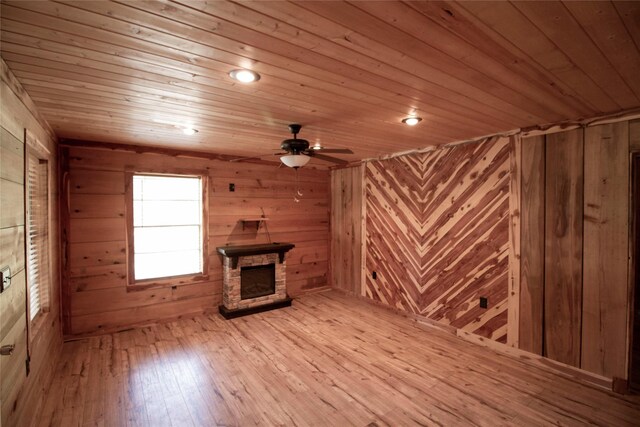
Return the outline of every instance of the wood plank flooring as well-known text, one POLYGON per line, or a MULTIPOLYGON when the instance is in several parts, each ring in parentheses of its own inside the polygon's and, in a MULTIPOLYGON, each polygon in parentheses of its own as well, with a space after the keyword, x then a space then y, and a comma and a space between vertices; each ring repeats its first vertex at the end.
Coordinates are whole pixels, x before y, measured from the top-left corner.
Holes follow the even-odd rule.
POLYGON ((636 425, 640 417, 640 398, 620 396, 587 387, 436 330, 421 330, 412 320, 332 291, 296 298, 292 307, 227 321, 216 314, 65 343, 62 357, 37 425, 46 426, 113 426, 316 425, 344 426, 457 425, 636 425))

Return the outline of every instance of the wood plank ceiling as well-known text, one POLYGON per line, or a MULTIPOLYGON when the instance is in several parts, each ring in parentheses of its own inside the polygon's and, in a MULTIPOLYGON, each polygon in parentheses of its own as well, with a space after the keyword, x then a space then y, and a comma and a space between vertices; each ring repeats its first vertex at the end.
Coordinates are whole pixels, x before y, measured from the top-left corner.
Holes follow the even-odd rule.
POLYGON ((146 1, 124 2, 92 1, 58 2, 2 1, 1 55, 60 137, 195 150, 238 156, 272 152, 288 134, 287 123, 298 122, 305 125, 301 136, 330 148, 350 147, 356 154, 341 157, 352 160, 480 136, 521 127, 626 110, 640 106, 640 2, 304 2, 146 1), (261 74, 261 81, 247 86, 231 80, 226 73, 235 68, 249 68, 261 74), (414 113, 425 119, 416 127, 407 127, 400 120, 414 113), (200 132, 192 136, 183 135, 173 124, 190 124, 200 132))

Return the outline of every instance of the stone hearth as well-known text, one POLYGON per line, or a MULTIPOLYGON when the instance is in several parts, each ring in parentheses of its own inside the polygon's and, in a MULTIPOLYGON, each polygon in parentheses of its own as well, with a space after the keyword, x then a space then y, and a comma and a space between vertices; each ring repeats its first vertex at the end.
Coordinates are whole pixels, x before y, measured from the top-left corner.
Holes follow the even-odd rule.
POLYGON ((217 251, 223 256, 223 303, 219 308, 221 314, 226 318, 230 318, 291 305, 291 300, 286 293, 286 263, 285 254, 295 246, 290 243, 273 243, 271 244, 228 246, 218 247, 217 251), (248 267, 267 266, 275 266, 275 288, 273 293, 253 298, 242 298, 242 269, 248 267))

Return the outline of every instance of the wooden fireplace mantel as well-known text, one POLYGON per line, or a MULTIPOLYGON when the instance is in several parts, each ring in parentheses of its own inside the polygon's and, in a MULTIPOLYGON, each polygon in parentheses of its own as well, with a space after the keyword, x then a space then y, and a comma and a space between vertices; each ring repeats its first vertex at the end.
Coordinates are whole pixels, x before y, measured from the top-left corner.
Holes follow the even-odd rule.
POLYGON ((232 258, 232 267, 237 269, 238 257, 272 253, 278 253, 280 263, 284 262, 284 257, 287 252, 295 247, 295 245, 291 243, 271 243, 267 244, 245 245, 234 245, 219 247, 218 246, 216 251, 226 257, 232 258))

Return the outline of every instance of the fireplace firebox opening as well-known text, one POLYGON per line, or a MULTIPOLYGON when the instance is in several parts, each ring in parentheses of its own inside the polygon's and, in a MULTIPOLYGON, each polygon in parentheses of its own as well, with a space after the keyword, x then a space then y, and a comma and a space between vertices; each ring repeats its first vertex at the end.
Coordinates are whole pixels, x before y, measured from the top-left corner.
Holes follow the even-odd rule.
POLYGON ((240 283, 241 291, 241 300, 249 299, 274 294, 275 292, 276 281, 275 276, 275 264, 271 263, 271 264, 241 267, 241 279, 240 283))

